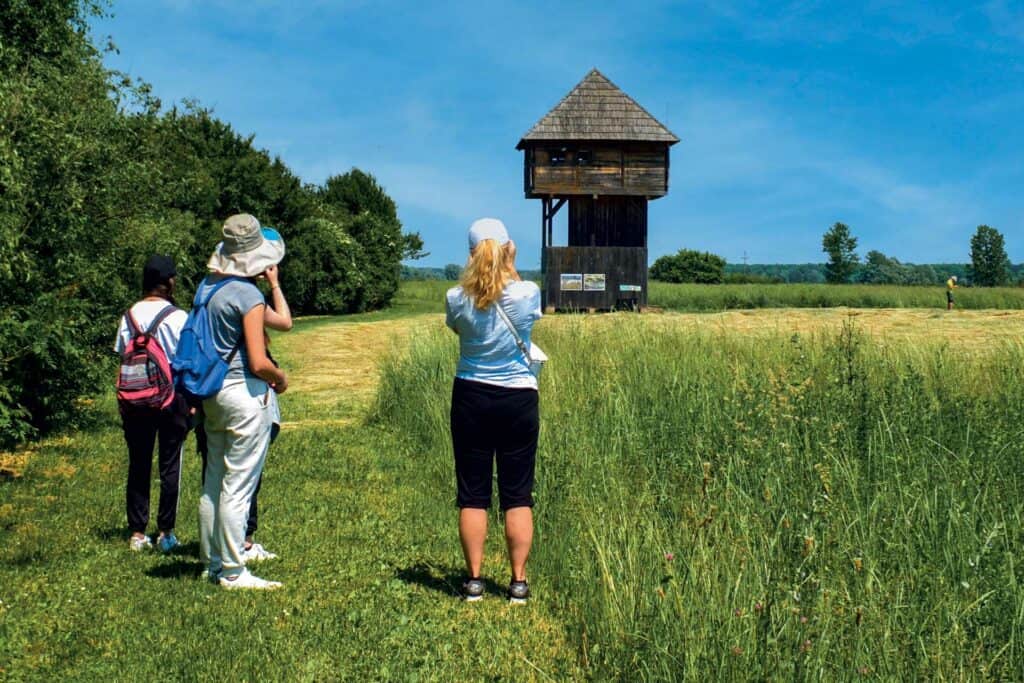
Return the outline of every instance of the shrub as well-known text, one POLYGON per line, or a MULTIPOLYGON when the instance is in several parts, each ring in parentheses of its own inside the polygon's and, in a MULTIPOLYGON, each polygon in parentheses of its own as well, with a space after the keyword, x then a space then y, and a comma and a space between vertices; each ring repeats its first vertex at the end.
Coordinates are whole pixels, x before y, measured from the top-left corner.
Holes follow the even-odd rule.
POLYGON ((724 280, 725 258, 706 252, 701 252, 693 250, 682 249, 674 255, 666 255, 658 258, 650 268, 649 274, 652 279, 665 282, 680 283, 692 283, 715 284, 720 283, 724 280))

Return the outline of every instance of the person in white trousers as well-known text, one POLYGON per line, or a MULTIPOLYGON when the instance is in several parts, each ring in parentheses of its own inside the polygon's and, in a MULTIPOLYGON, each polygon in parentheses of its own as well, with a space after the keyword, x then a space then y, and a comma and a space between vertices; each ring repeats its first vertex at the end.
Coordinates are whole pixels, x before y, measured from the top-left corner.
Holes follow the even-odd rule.
POLYGON ((209 579, 228 589, 278 589, 282 584, 255 576, 245 569, 244 550, 245 529, 251 498, 258 482, 269 445, 274 415, 274 393, 283 393, 287 388, 287 377, 267 356, 264 335, 265 298, 253 281, 284 257, 284 243, 276 231, 262 228, 252 215, 240 214, 227 219, 223 228, 223 239, 207 263, 211 273, 199 286, 198 296, 229 277, 234 279, 219 288, 208 301, 207 308, 217 352, 228 362, 228 371, 220 391, 203 402, 208 451, 203 491, 199 505, 200 529, 200 554, 209 579))

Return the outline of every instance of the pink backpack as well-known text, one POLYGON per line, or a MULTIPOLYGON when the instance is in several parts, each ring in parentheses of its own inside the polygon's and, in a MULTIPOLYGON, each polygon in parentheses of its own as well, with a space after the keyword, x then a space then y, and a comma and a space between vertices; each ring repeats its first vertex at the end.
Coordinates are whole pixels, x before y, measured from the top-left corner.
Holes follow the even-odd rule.
POLYGON ((175 395, 170 362, 156 335, 156 331, 167 316, 177 310, 175 306, 169 304, 156 317, 147 330, 142 331, 130 311, 126 312, 125 319, 131 337, 122 355, 117 385, 117 398, 122 411, 158 410, 167 407, 173 400, 175 395))

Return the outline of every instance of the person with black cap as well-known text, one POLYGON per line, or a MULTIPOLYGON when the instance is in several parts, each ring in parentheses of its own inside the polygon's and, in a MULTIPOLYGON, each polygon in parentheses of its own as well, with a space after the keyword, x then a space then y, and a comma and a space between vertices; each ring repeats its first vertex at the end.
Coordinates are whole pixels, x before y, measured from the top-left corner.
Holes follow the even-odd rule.
MULTIPOLYGON (((159 531, 156 544, 163 553, 173 550, 178 544, 174 531, 178 506, 182 452, 188 429, 188 405, 182 396, 175 394, 164 407, 141 408, 122 402, 121 411, 123 430, 129 453, 126 504, 128 526, 131 533, 130 548, 137 552, 152 547, 153 543, 146 534, 149 518, 150 486, 154 445, 158 440, 158 457, 160 481, 160 496, 157 523, 159 531)), ((173 296, 177 274, 173 258, 163 255, 152 255, 143 268, 143 297, 122 316, 114 347, 114 352, 122 356, 141 334, 149 333, 168 360, 173 358, 187 314, 175 305, 173 296)))

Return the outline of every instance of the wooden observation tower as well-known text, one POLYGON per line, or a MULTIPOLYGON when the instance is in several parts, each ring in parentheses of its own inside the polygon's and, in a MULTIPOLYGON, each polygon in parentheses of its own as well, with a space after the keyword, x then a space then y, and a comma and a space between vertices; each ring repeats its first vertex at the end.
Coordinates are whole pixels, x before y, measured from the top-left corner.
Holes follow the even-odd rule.
POLYGON ((668 192, 669 148, 680 140, 595 68, 522 138, 515 149, 524 151, 524 196, 542 199, 542 238, 543 304, 546 309, 589 309, 638 308, 647 304, 647 201, 664 196, 668 192), (564 204, 568 204, 568 246, 556 247, 553 242, 553 219, 564 204))

